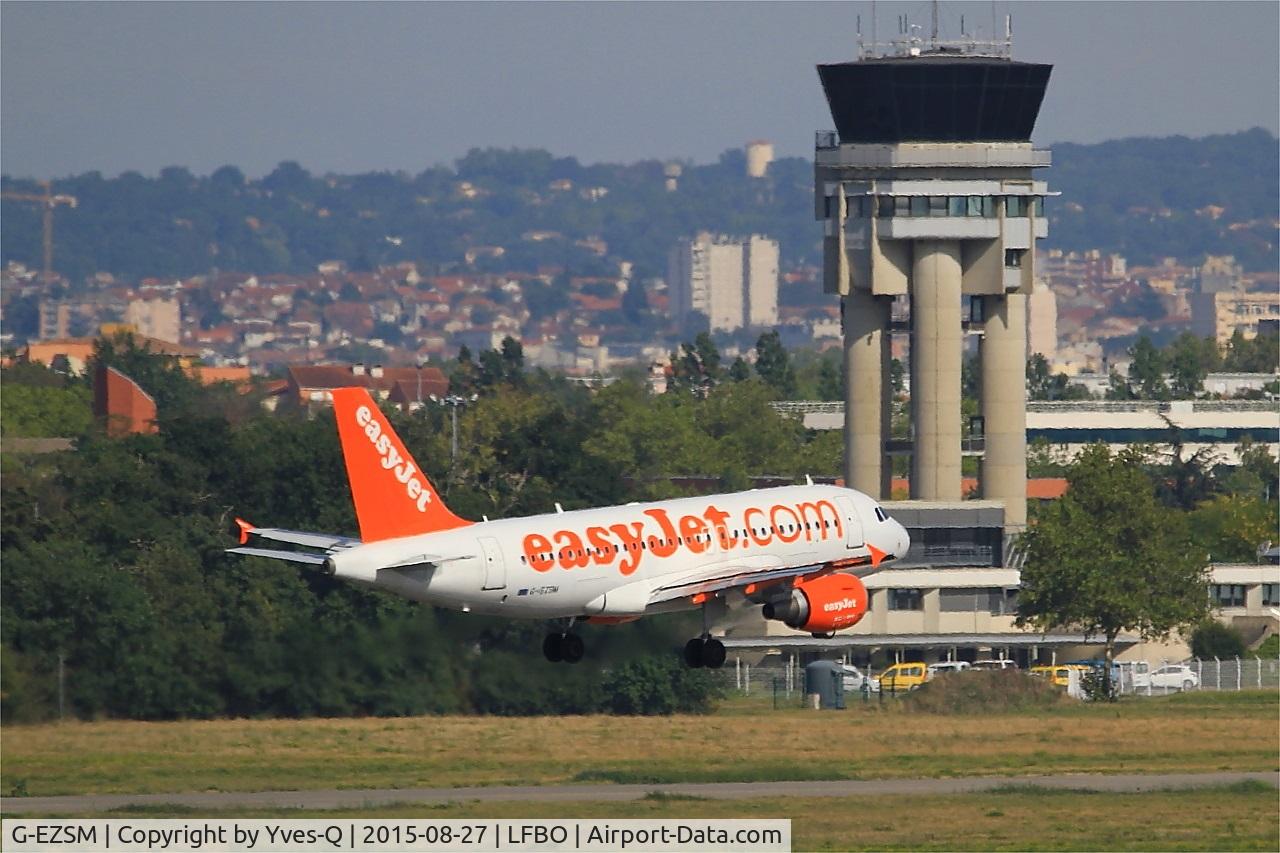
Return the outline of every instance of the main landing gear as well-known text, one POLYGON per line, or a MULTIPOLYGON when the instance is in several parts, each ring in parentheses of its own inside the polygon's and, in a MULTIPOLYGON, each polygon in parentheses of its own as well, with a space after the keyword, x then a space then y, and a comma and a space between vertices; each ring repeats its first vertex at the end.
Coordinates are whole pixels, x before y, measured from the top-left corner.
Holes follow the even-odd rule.
POLYGON ((719 669, 724 665, 726 658, 726 650, 722 642, 707 635, 689 640, 684 649, 684 661, 691 668, 705 667, 711 669, 719 669))
POLYGON ((721 641, 711 637, 709 629, 709 618, 705 601, 702 608, 703 632, 701 636, 690 640, 685 646, 683 656, 686 664, 691 668, 705 667, 709 669, 720 669, 726 661, 726 649, 721 641))
POLYGON ((581 661, 585 653, 585 645, 581 637, 569 631, 567 625, 564 631, 549 633, 545 638, 543 644, 543 652, 546 659, 554 663, 561 662, 573 664, 581 661))

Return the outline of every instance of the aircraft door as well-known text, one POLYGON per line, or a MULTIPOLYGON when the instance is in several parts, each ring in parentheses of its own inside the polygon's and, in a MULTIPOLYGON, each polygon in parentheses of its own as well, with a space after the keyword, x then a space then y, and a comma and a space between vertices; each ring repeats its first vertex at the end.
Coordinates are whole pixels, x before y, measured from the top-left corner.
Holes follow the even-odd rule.
POLYGON ((482 590, 492 590, 506 588, 506 578, 505 565, 501 548, 497 540, 490 537, 482 537, 478 540, 482 550, 483 566, 483 581, 482 590))
POLYGON ((860 547, 864 544, 862 522, 854 503, 850 498, 841 497, 836 500, 842 516, 846 539, 846 548, 851 549, 860 547))

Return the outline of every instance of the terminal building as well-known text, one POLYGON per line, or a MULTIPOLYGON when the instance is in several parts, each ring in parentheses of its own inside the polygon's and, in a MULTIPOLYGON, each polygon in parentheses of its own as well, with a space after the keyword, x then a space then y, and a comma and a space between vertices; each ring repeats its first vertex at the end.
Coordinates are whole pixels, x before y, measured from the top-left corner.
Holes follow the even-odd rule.
MULTIPOLYGON (((1104 442, 1114 451, 1130 445, 1147 444, 1170 452, 1175 442, 1181 446, 1184 457, 1207 450, 1215 462, 1230 465, 1239 464, 1238 452, 1240 443, 1247 440, 1266 448, 1275 456, 1280 456, 1280 409, 1273 401, 1222 400, 1152 401, 1083 401, 1037 402, 1026 403, 1026 444, 1045 442, 1065 458, 1073 457, 1089 443, 1104 442)), ((806 428, 820 430, 843 429, 846 409, 842 402, 814 401, 774 403, 776 409, 802 418, 806 428)), ((966 440, 961 448, 966 455, 982 455, 987 444, 980 436, 966 440)), ((889 453, 905 452, 908 445, 891 439, 888 443, 889 453)))

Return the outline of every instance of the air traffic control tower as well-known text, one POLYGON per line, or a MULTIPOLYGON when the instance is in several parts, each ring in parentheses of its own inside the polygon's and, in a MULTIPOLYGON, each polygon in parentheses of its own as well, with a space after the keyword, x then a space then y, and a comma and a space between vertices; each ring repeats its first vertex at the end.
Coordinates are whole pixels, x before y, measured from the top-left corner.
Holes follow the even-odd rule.
POLYGON ((824 221, 824 287, 842 298, 845 370, 845 482, 882 500, 889 498, 891 306, 896 296, 910 299, 911 499, 942 501, 961 500, 961 372, 966 332, 981 334, 981 411, 972 432, 985 438, 980 481, 982 499, 1004 501, 1006 530, 1026 525, 1025 399, 1026 301, 1035 273, 1035 240, 1048 233, 1042 205, 1048 186, 1034 178, 1034 169, 1050 166, 1050 152, 1033 149, 1030 139, 1052 66, 1012 61, 1010 44, 944 43, 911 37, 860 52, 856 61, 817 66, 836 130, 817 133, 815 160, 815 215, 824 221))

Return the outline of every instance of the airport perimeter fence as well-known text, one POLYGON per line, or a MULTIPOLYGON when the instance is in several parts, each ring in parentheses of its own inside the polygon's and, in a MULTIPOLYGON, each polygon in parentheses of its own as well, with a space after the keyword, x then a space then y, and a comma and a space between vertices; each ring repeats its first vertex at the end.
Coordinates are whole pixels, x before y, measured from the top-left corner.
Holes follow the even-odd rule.
MULTIPOLYGON (((1117 690, 1121 695, 1156 696, 1185 691, 1221 691, 1280 690, 1280 659, 1255 657, 1232 659, 1189 660, 1177 664, 1166 662, 1149 662, 1145 672, 1131 664, 1122 665, 1118 675, 1117 690)), ((732 657, 715 675, 726 694, 732 696, 749 696, 771 703, 775 708, 808 707, 812 700, 806 693, 804 665, 795 659, 764 665, 753 665, 732 657)), ((846 707, 889 701, 901 694, 891 690, 882 692, 856 678, 844 682, 842 705, 846 707)))
POLYGON ((1255 657, 1226 659, 1193 659, 1177 664, 1150 664, 1148 672, 1141 672, 1131 665, 1122 665, 1119 675, 1118 691, 1123 695, 1163 695, 1174 692, 1197 691, 1237 691, 1271 689, 1280 689, 1280 659, 1255 657))

